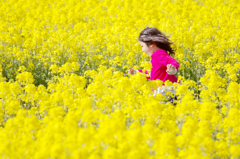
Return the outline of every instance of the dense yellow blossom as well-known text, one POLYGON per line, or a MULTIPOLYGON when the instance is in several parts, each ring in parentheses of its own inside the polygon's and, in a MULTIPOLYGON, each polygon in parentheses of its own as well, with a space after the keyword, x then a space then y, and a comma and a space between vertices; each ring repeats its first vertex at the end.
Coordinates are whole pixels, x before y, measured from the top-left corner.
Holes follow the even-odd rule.
MULTIPOLYGON (((0 142, 0 154, 2 158, 61 158, 118 159, 199 158, 240 158, 240 152, 240 84, 240 57, 239 53, 240 39, 240 0, 163 0, 159 1, 141 0, 57 0, 33 0, 29 1, 17 0, 1 0, 0 5, 0 142), (177 91, 178 99, 175 106, 167 101, 167 97, 160 94, 154 95, 153 90, 163 83, 159 80, 148 81, 145 74, 126 75, 128 67, 136 69, 151 70, 150 59, 142 52, 137 39, 140 31, 148 26, 154 26, 170 37, 174 44, 176 51, 175 59, 181 64, 177 75, 180 82, 173 84, 177 91)), ((166 82, 167 87, 173 85, 166 82)))

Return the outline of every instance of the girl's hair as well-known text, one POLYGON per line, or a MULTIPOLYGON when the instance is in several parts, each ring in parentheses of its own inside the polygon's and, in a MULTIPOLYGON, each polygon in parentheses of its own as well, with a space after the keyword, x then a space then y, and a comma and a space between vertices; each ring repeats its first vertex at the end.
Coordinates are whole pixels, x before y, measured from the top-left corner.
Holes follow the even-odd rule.
POLYGON ((169 55, 173 56, 175 55, 175 51, 171 46, 171 44, 174 44, 167 38, 169 37, 165 35, 160 31, 156 28, 152 27, 148 27, 141 31, 141 32, 139 36, 138 40, 143 42, 147 44, 147 46, 148 46, 154 43, 160 48, 168 52, 169 55))

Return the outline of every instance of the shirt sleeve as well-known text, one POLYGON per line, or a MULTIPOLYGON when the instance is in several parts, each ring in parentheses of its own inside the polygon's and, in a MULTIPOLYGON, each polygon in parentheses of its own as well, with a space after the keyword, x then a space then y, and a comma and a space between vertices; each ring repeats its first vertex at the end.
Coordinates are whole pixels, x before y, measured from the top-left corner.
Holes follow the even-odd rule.
MULTIPOLYGON (((149 75, 145 78, 150 79, 150 77, 148 71, 146 69, 145 74, 149 75)), ((140 69, 137 70, 137 71, 142 73, 144 72, 140 69)))
POLYGON ((169 72, 166 72, 170 75, 175 75, 177 73, 177 69, 175 67, 174 70, 173 70, 169 72))
POLYGON ((170 56, 166 62, 166 67, 167 65, 168 64, 172 64, 177 70, 177 72, 179 68, 179 64, 178 61, 171 57, 170 56))

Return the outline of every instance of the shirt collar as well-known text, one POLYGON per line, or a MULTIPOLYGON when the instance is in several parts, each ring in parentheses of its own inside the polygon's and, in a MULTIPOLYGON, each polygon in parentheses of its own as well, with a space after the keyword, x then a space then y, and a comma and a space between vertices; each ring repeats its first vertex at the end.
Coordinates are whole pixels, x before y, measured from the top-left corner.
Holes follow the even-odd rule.
POLYGON ((169 55, 165 50, 161 49, 157 49, 151 56, 152 57, 155 55, 159 54, 164 55, 169 55))

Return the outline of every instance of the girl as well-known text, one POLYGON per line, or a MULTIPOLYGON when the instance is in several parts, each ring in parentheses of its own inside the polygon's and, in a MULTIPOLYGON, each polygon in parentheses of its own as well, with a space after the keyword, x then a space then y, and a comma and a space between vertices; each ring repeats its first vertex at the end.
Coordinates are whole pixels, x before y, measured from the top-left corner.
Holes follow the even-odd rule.
MULTIPOLYGON (((164 83, 167 79, 168 80, 172 82, 177 82, 178 79, 175 75, 177 72, 179 68, 179 63, 173 58, 171 56, 175 55, 175 51, 172 49, 171 44, 173 44, 168 38, 167 36, 166 36, 156 28, 152 27, 146 27, 140 34, 138 40, 140 44, 142 47, 142 51, 146 53, 147 55, 151 57, 152 68, 150 73, 146 72, 144 73, 149 74, 149 75, 148 79, 153 80, 159 79, 163 81, 164 83)), ((153 93, 160 93, 164 95, 166 95, 166 91, 170 91, 174 94, 175 94, 175 90, 171 87, 171 89, 167 89, 167 88, 163 86, 164 87, 160 87, 153 93)), ((130 67, 129 70, 129 74, 136 74, 137 71, 142 72, 142 70, 134 70, 134 69, 130 67)))

